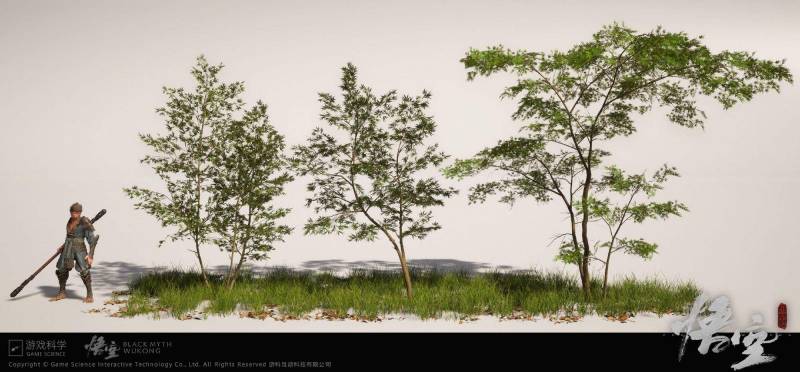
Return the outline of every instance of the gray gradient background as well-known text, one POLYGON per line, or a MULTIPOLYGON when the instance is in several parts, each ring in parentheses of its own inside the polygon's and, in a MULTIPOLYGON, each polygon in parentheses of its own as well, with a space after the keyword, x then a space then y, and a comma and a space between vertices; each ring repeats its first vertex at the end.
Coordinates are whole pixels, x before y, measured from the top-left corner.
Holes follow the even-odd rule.
MULTIPOLYGON (((159 132, 164 125, 154 109, 165 102, 161 86, 193 86, 189 71, 197 55, 204 53, 211 63, 225 62, 224 81, 245 80, 248 105, 261 98, 268 104, 271 121, 292 145, 302 142, 319 121, 318 91, 338 92, 340 68, 350 60, 359 68, 360 80, 380 93, 393 87, 404 93, 433 92, 431 112, 438 122, 437 142, 454 157, 465 157, 517 131, 518 125, 509 119, 515 103, 498 99, 499 92, 513 77, 504 75, 468 82, 460 59, 470 47, 480 48, 500 43, 509 47, 537 50, 563 49, 588 38, 603 25, 616 20, 643 32, 659 25, 694 36, 702 34, 711 49, 754 50, 761 59, 785 59, 795 76, 800 75, 800 34, 797 24, 800 1, 583 1, 401 1, 208 2, 192 1, 0 1, 0 5, 0 162, 3 239, 1 282, 8 293, 61 244, 69 203, 79 200, 88 216, 105 207, 109 214, 96 226, 102 238, 98 247, 95 279, 105 296, 102 282, 112 275, 124 278, 145 267, 195 264, 186 243, 156 247, 165 232, 154 218, 134 208, 121 189, 129 185, 158 186, 157 176, 138 161, 147 150, 137 137, 138 132, 159 132)), ((778 302, 788 303, 790 330, 800 332, 800 285, 797 222, 800 149, 797 145, 800 89, 796 84, 725 111, 715 102, 703 101, 708 117, 705 130, 681 128, 668 122, 659 109, 638 120, 639 133, 610 144, 614 162, 630 170, 653 170, 665 161, 677 167, 683 176, 668 183, 662 197, 682 199, 692 210, 685 217, 629 229, 632 234, 659 242, 661 251, 649 262, 618 256, 611 274, 693 280, 712 295, 730 295, 737 326, 747 326, 751 312, 763 312, 768 327, 774 329, 778 302)), ((512 208, 494 201, 468 206, 466 190, 476 180, 446 181, 463 191, 435 213, 444 229, 408 245, 410 259, 480 268, 538 268, 577 271, 553 261, 556 246, 545 247, 552 236, 566 228, 560 205, 523 200, 512 208)), ((295 209, 286 221, 298 230, 274 252, 267 264, 314 268, 376 260, 393 263, 397 258, 386 242, 349 244, 343 236, 304 237, 300 226, 312 213, 303 206, 305 180, 297 179, 278 203, 295 209)), ((37 295, 3 303, 0 330, 37 328, 45 297, 37 293, 57 285, 52 264, 23 291, 37 295)), ((212 246, 204 248, 204 257, 212 266, 224 264, 224 255, 212 246)), ((81 296, 84 288, 73 272, 69 287, 81 296)), ((667 323, 657 323, 650 330, 667 331, 667 323)))

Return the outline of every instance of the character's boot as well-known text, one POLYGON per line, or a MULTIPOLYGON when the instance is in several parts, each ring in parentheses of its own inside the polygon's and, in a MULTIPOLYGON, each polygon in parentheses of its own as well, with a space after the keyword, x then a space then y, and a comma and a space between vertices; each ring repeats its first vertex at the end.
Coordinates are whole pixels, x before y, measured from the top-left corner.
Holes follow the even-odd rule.
POLYGON ((83 302, 88 303, 92 303, 93 301, 93 297, 91 279, 91 274, 92 273, 88 272, 86 274, 81 276, 82 279, 84 284, 85 284, 87 293, 85 298, 84 298, 83 302))
POLYGON ((66 292, 65 287, 69 272, 63 272, 56 270, 56 274, 59 281, 59 291, 56 296, 50 299, 49 301, 57 301, 66 298, 66 292))

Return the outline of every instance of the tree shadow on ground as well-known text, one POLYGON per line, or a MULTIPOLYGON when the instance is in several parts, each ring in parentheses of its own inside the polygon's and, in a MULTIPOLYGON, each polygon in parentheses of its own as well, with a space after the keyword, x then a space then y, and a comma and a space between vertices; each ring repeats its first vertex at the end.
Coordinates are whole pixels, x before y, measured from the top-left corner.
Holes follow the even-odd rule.
MULTIPOLYGON (((453 259, 415 259, 409 261, 409 265, 412 269, 423 270, 435 270, 441 272, 462 272, 473 273, 486 271, 514 269, 512 267, 505 265, 496 266, 483 262, 466 261, 453 259)), ((305 269, 327 272, 340 272, 354 269, 381 270, 399 270, 400 266, 399 262, 389 261, 369 260, 359 261, 347 261, 336 259, 329 260, 316 260, 304 262, 301 267, 305 269)))
MULTIPOLYGON (((256 266, 246 263, 243 269, 257 275, 267 274, 279 270, 286 270, 298 273, 321 273, 346 274, 354 270, 396 271, 401 269, 399 262, 376 260, 360 260, 350 261, 338 259, 330 259, 326 260, 315 260, 305 261, 296 267, 278 266, 256 266)), ((414 270, 434 270, 440 272, 460 272, 473 273, 489 271, 508 271, 515 270, 512 266, 504 265, 494 266, 484 262, 477 262, 452 259, 417 259, 409 261, 409 266, 414 270)), ((218 274, 224 274, 228 268, 226 264, 212 267, 209 271, 218 274)))

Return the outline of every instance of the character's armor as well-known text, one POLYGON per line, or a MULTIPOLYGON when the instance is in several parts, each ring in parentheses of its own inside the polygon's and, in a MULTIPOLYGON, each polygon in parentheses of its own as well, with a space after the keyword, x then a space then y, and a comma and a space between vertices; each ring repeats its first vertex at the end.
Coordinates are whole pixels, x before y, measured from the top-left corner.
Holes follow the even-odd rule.
POLYGON ((70 270, 74 267, 79 273, 87 289, 87 297, 92 297, 91 278, 90 269, 85 259, 88 254, 84 239, 89 245, 92 254, 97 243, 99 236, 95 234, 95 230, 90 220, 86 217, 81 217, 76 226, 70 232, 69 219, 67 222, 64 246, 57 263, 56 274, 59 280, 60 293, 64 293, 67 278, 70 270))

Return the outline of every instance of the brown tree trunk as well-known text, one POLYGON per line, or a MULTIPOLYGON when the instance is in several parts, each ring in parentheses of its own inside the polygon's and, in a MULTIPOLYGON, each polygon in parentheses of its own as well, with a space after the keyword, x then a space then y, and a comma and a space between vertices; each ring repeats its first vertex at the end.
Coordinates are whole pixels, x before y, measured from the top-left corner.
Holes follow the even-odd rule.
MULTIPOLYGON (((197 215, 198 221, 201 221, 201 202, 202 194, 201 181, 202 181, 200 169, 201 169, 200 159, 197 157, 195 170, 197 171, 196 183, 197 209, 197 215)), ((206 286, 211 287, 203 264, 199 247, 199 231, 197 231, 197 236, 195 236, 196 251, 195 252, 199 262, 203 279, 206 286)), ((200 132, 197 144, 200 150, 199 152, 202 152, 202 144, 205 125, 205 121, 201 120, 200 132)), ((203 104, 203 111, 205 108, 205 101, 203 104)))
POLYGON ((210 285, 205 269, 200 252, 199 247, 199 241, 195 239, 196 250, 195 251, 196 256, 199 262, 202 277, 204 282, 207 287, 210 287, 210 285))
POLYGON ((609 247, 609 250, 607 255, 607 259, 605 263, 604 273, 603 286, 603 297, 605 297, 607 293, 607 289, 608 277, 610 261, 612 247, 609 247))
POLYGON ((227 286, 228 290, 233 289, 235 283, 238 276, 238 269, 234 269, 234 271, 231 275, 228 282, 227 286))
MULTIPOLYGON (((569 210, 571 227, 571 235, 574 249, 577 250, 579 249, 579 244, 577 238, 576 230, 575 225, 576 225, 575 216, 571 206, 569 206, 569 210)), ((584 282, 584 277, 585 277, 582 265, 581 265, 579 261, 578 266, 581 282, 582 286, 584 282)))
POLYGON ((246 248, 245 246, 242 246, 242 252, 240 252, 240 255, 239 260, 234 270, 234 271, 231 283, 230 282, 229 288, 233 288, 241 270, 241 268, 245 260, 246 248))
MULTIPOLYGON (((581 235, 583 247, 583 254, 581 262, 581 269, 583 272, 582 283, 585 300, 589 300, 591 294, 589 266, 589 259, 591 254, 588 236, 588 224, 589 216, 588 205, 586 202, 589 196, 589 189, 591 186, 591 163, 588 164, 590 165, 586 167, 586 178, 582 192, 582 208, 581 235)), ((590 156, 587 162, 591 161, 590 156)))
POLYGON ((233 288, 236 281, 238 277, 240 269, 241 263, 241 261, 240 260, 240 264, 238 264, 234 270, 231 281, 230 282, 228 288, 231 289, 233 288))
POLYGON ((400 261, 405 285, 408 299, 411 300, 413 299, 413 293, 410 272, 406 259, 405 255, 403 251, 399 249, 394 249, 397 251, 400 261))
POLYGON ((237 251, 237 245, 236 243, 237 235, 238 234, 234 233, 230 245, 230 253, 229 266, 226 275, 224 283, 225 286, 230 286, 231 281, 234 273, 234 258, 237 251))

